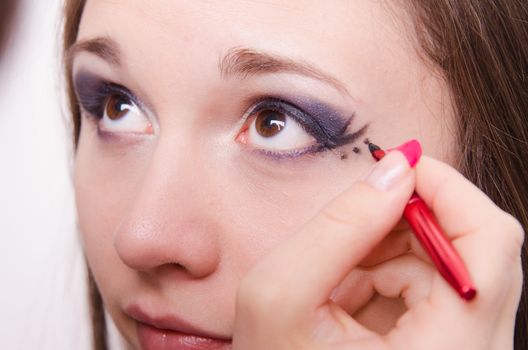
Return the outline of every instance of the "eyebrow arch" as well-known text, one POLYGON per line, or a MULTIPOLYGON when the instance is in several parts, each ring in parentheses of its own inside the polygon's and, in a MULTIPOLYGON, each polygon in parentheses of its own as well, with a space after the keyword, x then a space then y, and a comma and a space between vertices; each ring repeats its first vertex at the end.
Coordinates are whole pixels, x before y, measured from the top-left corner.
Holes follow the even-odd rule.
MULTIPOLYGON (((344 84, 339 80, 329 74, 322 71, 309 63, 288 58, 247 48, 233 47, 222 57, 220 57, 218 65, 221 74, 225 79, 234 76, 240 76, 243 78, 253 75, 286 72, 294 73, 306 76, 327 83, 342 93, 351 96, 344 84)), ((68 65, 71 67, 74 57, 82 52, 89 52, 97 56, 113 65, 119 66, 121 63, 121 51, 118 44, 112 39, 108 37, 98 37, 91 39, 87 39, 79 41, 74 44, 69 48, 66 56, 68 65)))
POLYGON ((350 94, 343 83, 336 78, 322 71, 309 63, 288 58, 247 48, 233 47, 222 57, 220 57, 218 65, 221 74, 225 79, 234 76, 245 78, 252 75, 271 73, 288 72, 299 74, 318 80, 322 81, 332 86, 339 91, 350 96, 350 94))
POLYGON ((75 56, 82 52, 88 52, 94 54, 99 57, 113 65, 119 66, 121 63, 121 53, 118 44, 112 39, 108 37, 97 37, 97 38, 81 40, 72 45, 68 50, 66 55, 67 61, 70 66, 75 56))

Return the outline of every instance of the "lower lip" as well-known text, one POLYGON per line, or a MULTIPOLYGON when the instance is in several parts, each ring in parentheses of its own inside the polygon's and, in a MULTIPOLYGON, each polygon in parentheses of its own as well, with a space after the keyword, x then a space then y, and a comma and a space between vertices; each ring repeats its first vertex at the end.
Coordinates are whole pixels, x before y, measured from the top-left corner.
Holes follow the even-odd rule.
POLYGON ((231 342, 226 340, 215 339, 191 335, 169 330, 160 329, 137 322, 137 330, 140 343, 143 350, 231 350, 231 342))

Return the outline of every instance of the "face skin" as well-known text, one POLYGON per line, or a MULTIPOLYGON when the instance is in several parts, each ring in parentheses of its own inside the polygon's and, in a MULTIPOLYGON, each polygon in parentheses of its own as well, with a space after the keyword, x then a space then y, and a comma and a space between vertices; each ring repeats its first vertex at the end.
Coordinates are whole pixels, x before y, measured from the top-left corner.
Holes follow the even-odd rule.
MULTIPOLYGON (((233 330, 235 294, 240 280, 257 261, 306 222, 328 202, 366 173, 374 163, 362 141, 367 137, 384 148, 396 146, 410 138, 419 138, 426 154, 449 161, 452 155, 452 125, 447 90, 435 73, 419 58, 403 11, 385 1, 163 1, 149 2, 136 0, 116 1, 88 0, 82 19, 77 44, 73 51, 73 76, 83 109, 82 129, 76 155, 75 182, 79 219, 87 259, 107 307, 122 334, 134 348, 140 348, 135 322, 125 311, 135 304, 151 317, 173 315, 215 336, 230 338, 233 330), (254 127, 257 116, 286 124, 272 137, 260 136, 254 127), (336 137, 325 141, 326 151, 314 152, 315 138, 289 112, 313 125, 305 127, 314 134, 317 126, 336 137), (348 135, 356 141, 337 147, 331 143, 348 135), (351 120, 343 136, 338 135, 351 120), (112 122, 107 115, 119 118, 112 122), (100 118, 106 109, 107 118, 100 118)), ((375 298, 356 317, 381 332, 402 312, 399 303, 375 298)), ((394 233, 389 244, 372 253, 366 264, 375 264, 407 251, 408 233, 394 233)), ((355 294, 352 287, 348 298, 369 299, 355 294)))

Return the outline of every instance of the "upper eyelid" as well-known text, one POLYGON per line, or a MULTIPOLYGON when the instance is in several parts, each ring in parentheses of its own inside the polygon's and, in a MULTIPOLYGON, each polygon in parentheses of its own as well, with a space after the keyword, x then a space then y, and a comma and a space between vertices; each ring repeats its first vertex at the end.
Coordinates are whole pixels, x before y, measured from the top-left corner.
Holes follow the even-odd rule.
POLYGON ((135 103, 137 107, 141 109, 146 115, 150 119, 157 119, 156 114, 154 110, 152 105, 146 102, 135 93, 131 90, 123 85, 113 82, 109 84, 121 93, 122 93, 133 102, 135 103))
POLYGON ((144 109, 145 109, 144 105, 140 99, 133 93, 128 89, 122 85, 114 83, 108 83, 108 88, 113 91, 111 92, 122 94, 143 110, 144 109))
MULTIPOLYGON (((329 142, 332 138, 341 135, 331 135, 319 121, 318 119, 300 107, 295 104, 283 99, 275 97, 264 97, 255 103, 248 114, 248 117, 258 112, 267 108, 280 110, 282 112, 293 118, 302 128, 319 142, 325 144, 329 142), (293 108, 295 112, 299 112, 304 117, 309 117, 311 124, 309 125, 305 119, 301 118, 290 110, 289 109, 293 108)), ((348 127, 348 122, 344 124, 348 127)), ((346 130, 343 130, 339 133, 342 133, 346 130)))
MULTIPOLYGON (((74 76, 74 89, 77 99, 84 110, 89 113, 94 113, 87 109, 93 109, 91 108, 86 108, 89 103, 87 100, 91 97, 93 100, 100 99, 98 108, 104 108, 104 100, 112 94, 119 94, 127 98, 139 108, 148 118, 152 118, 153 114, 148 106, 129 89, 123 85, 110 80, 88 74, 90 77, 85 79, 92 79, 92 82, 95 86, 94 80, 96 80, 97 84, 102 86, 95 88, 91 87, 85 88, 87 91, 82 92, 83 88, 79 87, 74 76), (86 97, 80 96, 84 94, 85 95, 92 94, 92 96, 86 97), (98 94, 102 95, 94 97, 94 96, 98 94), (102 94, 100 90, 104 90, 102 94)), ((97 113, 101 113, 104 111, 98 110, 97 113)))
MULTIPOLYGON (((368 127, 368 123, 358 130, 349 134, 345 133, 356 115, 353 113, 348 117, 338 114, 337 111, 328 106, 323 104, 316 100, 312 100, 307 108, 314 110, 314 105, 316 106, 315 110, 317 114, 315 115, 306 111, 306 108, 301 108, 295 103, 290 102, 282 97, 271 97, 267 96, 267 103, 276 104, 288 106, 296 111, 300 112, 303 118, 296 116, 291 117, 302 126, 304 130, 314 138, 322 149, 333 149, 353 142, 363 135, 368 127)), ((266 107, 266 97, 251 109, 252 113, 266 107)), ((287 110, 287 115, 292 115, 287 110)))
MULTIPOLYGON (((76 87, 76 95, 79 102, 82 108, 88 111, 86 112, 93 113, 88 109, 99 108, 104 108, 104 104, 107 98, 113 94, 118 94, 126 98, 136 105, 141 108, 139 103, 137 102, 137 98, 126 88, 117 84, 105 82, 104 92, 98 91, 92 91, 80 92, 76 87), (86 96, 92 93, 92 96, 86 96), (95 104, 96 103, 99 105, 95 106, 95 104), (90 102, 89 99, 93 99, 90 102), (90 104, 94 104, 92 107, 90 104)), ((98 110, 97 113, 102 113, 103 111, 98 110)))
POLYGON ((252 107, 248 113, 248 117, 252 115, 267 108, 272 109, 283 112, 291 116, 302 125, 304 129, 305 125, 301 122, 304 122, 298 120, 297 116, 291 115, 285 106, 293 108, 305 116, 308 116, 317 122, 315 118, 309 113, 305 111, 301 108, 290 102, 280 98, 267 96, 268 97, 261 97, 258 101, 254 103, 252 107))
POLYGON ((156 112, 154 106, 148 101, 150 100, 144 98, 143 94, 128 87, 124 84, 118 82, 114 79, 107 78, 97 73, 92 73, 90 68, 82 68, 72 71, 72 75, 73 87, 76 95, 78 98, 78 91, 77 80, 83 77, 89 80, 96 81, 100 84, 104 84, 109 87, 113 87, 116 91, 114 92, 122 93, 139 107, 143 111, 151 117, 156 118, 156 112))

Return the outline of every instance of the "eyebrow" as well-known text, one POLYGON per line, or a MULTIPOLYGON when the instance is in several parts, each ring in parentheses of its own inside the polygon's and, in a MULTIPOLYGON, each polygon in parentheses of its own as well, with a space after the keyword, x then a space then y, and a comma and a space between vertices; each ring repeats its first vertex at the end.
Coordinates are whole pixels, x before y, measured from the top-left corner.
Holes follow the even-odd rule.
POLYGON ((113 65, 119 66, 121 63, 121 53, 118 45, 113 39, 106 37, 98 37, 93 39, 88 39, 79 41, 74 44, 68 49, 66 57, 67 57, 67 62, 71 65, 75 56, 82 52, 86 52, 91 53, 99 57, 113 65))
POLYGON ((236 47, 229 50, 224 56, 219 59, 218 67, 223 77, 239 76, 243 78, 252 75, 287 72, 303 75, 314 79, 319 80, 332 86, 339 91, 348 95, 350 94, 345 86, 341 81, 327 73, 324 72, 308 62, 294 60, 290 58, 246 48, 240 48, 236 47))
MULTIPOLYGON (((244 78, 254 75, 289 72, 309 77, 323 82, 330 85, 340 92, 351 96, 345 85, 338 79, 307 62, 296 60, 290 58, 246 48, 235 47, 230 49, 227 53, 219 58, 218 65, 222 77, 227 78, 238 76, 244 78)), ((121 63, 121 52, 117 43, 112 39, 108 37, 99 37, 92 39, 87 39, 77 42, 71 46, 67 53, 67 61, 71 67, 74 57, 82 52, 89 52, 99 57, 113 65, 119 66, 121 63)))

